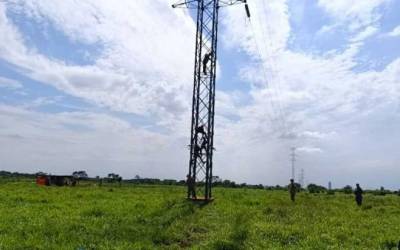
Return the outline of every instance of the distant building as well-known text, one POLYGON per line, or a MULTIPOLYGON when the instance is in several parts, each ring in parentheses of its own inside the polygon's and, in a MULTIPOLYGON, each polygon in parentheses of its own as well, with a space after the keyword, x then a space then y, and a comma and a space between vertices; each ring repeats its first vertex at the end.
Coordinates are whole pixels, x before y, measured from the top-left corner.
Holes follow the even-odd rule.
POLYGON ((71 175, 48 175, 40 173, 36 177, 36 184, 40 186, 47 186, 51 185, 62 186, 75 185, 76 182, 74 177, 71 175))
POLYGON ((331 190, 332 188, 332 183, 330 181, 328 184, 328 190, 331 190))
POLYGON ((44 186, 47 185, 45 186, 49 185, 49 180, 47 176, 48 175, 41 174, 39 175, 37 175, 36 178, 36 184, 40 186, 44 186))

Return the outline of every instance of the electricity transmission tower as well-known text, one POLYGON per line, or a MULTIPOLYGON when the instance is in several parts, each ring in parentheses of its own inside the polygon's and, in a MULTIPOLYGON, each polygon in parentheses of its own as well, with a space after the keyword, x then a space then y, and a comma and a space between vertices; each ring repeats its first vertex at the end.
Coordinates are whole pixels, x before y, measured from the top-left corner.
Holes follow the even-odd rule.
POLYGON ((292 171, 291 176, 293 177, 291 177, 294 181, 295 179, 295 167, 296 155, 295 150, 296 152, 296 147, 292 147, 291 150, 291 155, 290 153, 291 159, 291 173, 292 171))
MULTIPOLYGON (((216 67, 217 55, 218 17, 219 8, 247 2, 245 0, 186 0, 172 5, 173 8, 187 8, 197 10, 197 22, 195 46, 194 76, 191 121, 190 156, 188 179, 193 184, 188 184, 188 198, 196 200, 203 200, 207 201, 212 198, 211 185, 212 187, 213 160, 215 96, 216 67)), ((246 12, 248 17, 250 16, 248 7, 246 3, 246 12)))

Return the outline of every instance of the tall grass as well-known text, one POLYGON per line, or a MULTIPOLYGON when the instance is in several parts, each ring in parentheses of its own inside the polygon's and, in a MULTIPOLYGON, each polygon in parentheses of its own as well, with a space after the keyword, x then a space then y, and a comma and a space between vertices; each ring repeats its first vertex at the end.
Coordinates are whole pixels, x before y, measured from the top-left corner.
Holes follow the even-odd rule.
POLYGON ((215 200, 207 205, 195 204, 184 200, 186 191, 183 187, 167 186, 100 186, 89 185, 73 187, 39 187, 30 182, 2 182, 0 186, 0 249, 198 249, 394 249, 400 239, 400 197, 393 195, 380 196, 366 195, 362 207, 356 206, 352 195, 337 194, 333 195, 300 193, 295 203, 291 202, 286 192, 245 189, 232 189, 216 188, 214 192, 215 200))

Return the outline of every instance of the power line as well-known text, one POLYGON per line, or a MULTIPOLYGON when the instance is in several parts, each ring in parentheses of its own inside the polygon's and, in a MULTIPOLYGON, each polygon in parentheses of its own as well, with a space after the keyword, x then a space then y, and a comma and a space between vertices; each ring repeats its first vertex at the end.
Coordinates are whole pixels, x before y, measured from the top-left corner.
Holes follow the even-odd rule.
MULTIPOLYGON (((271 71, 271 75, 273 79, 276 79, 276 85, 274 80, 273 82, 273 86, 276 92, 277 96, 277 100, 279 111, 282 117, 285 117, 282 121, 286 133, 285 136, 291 134, 291 131, 289 131, 286 120, 286 117, 288 117, 286 110, 282 107, 280 100, 282 95, 282 91, 280 86, 282 85, 281 78, 280 74, 277 73, 277 64, 271 55, 267 61, 270 65, 271 71)), ((260 24, 264 27, 264 22, 268 34, 266 36, 263 27, 261 30, 262 35, 264 38, 265 41, 267 39, 264 37, 272 37, 271 27, 270 26, 268 22, 269 21, 263 22, 259 19, 260 24)), ((267 13, 267 9, 264 1, 262 1, 262 4, 264 12, 267 13)), ((267 44, 266 42, 265 45, 265 50, 268 51, 267 44)), ((266 18, 268 18, 268 15, 266 15, 266 18)))
MULTIPOLYGON (((256 47, 257 52, 259 56, 261 62, 261 66, 264 78, 265 81, 270 88, 270 102, 272 110, 275 115, 275 117, 279 120, 280 126, 283 130, 283 135, 286 136, 291 133, 288 128, 286 121, 287 114, 283 109, 281 103, 280 104, 281 96, 280 98, 281 92, 279 86, 275 86, 273 79, 276 79, 277 83, 280 83, 281 81, 280 75, 275 73, 277 67, 273 65, 273 60, 267 60, 267 56, 264 57, 262 53, 258 41, 257 43, 257 38, 255 34, 254 27, 251 21, 249 19, 250 27, 251 25, 252 34, 256 47), (269 62, 270 69, 271 81, 268 81, 268 76, 266 68, 265 62, 269 62), (275 97, 273 96, 275 92, 275 97)), ((258 15, 257 17, 258 21, 260 25, 262 40, 267 40, 264 30, 265 29, 258 15)), ((268 48, 263 49, 268 51, 268 48)), ((265 9, 265 3, 264 5, 264 11, 265 9)), ((269 26, 267 26, 267 27, 269 31, 269 26)))
MULTIPOLYGON (((280 99, 276 98, 273 98, 273 91, 272 93, 273 88, 273 84, 268 80, 268 76, 264 63, 264 58, 261 52, 259 44, 257 40, 252 22, 249 20, 250 25, 252 34, 252 37, 255 44, 256 50, 257 53, 260 60, 260 62, 262 73, 262 77, 264 78, 264 82, 267 83, 267 86, 272 87, 269 92, 270 96, 269 100, 274 116, 278 119, 280 124, 277 126, 282 129, 284 134, 287 134, 287 128, 284 121, 283 114, 280 110, 278 100, 280 99), (274 100, 276 100, 278 104, 274 104, 274 100)), ((276 124, 268 113, 267 114, 272 124, 276 124)))

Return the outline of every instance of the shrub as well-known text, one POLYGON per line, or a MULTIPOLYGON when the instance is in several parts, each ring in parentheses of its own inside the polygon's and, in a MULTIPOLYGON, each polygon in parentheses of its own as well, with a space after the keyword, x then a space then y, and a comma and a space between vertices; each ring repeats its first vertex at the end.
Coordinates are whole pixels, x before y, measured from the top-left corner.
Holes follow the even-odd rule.
POLYGON ((314 184, 309 184, 307 187, 308 191, 311 193, 318 193, 325 192, 326 190, 326 188, 325 187, 314 184))
POLYGON ((346 194, 351 194, 353 191, 352 187, 350 185, 346 185, 341 191, 346 194))
POLYGON ((327 193, 329 195, 335 195, 335 191, 333 190, 328 190, 327 193))

